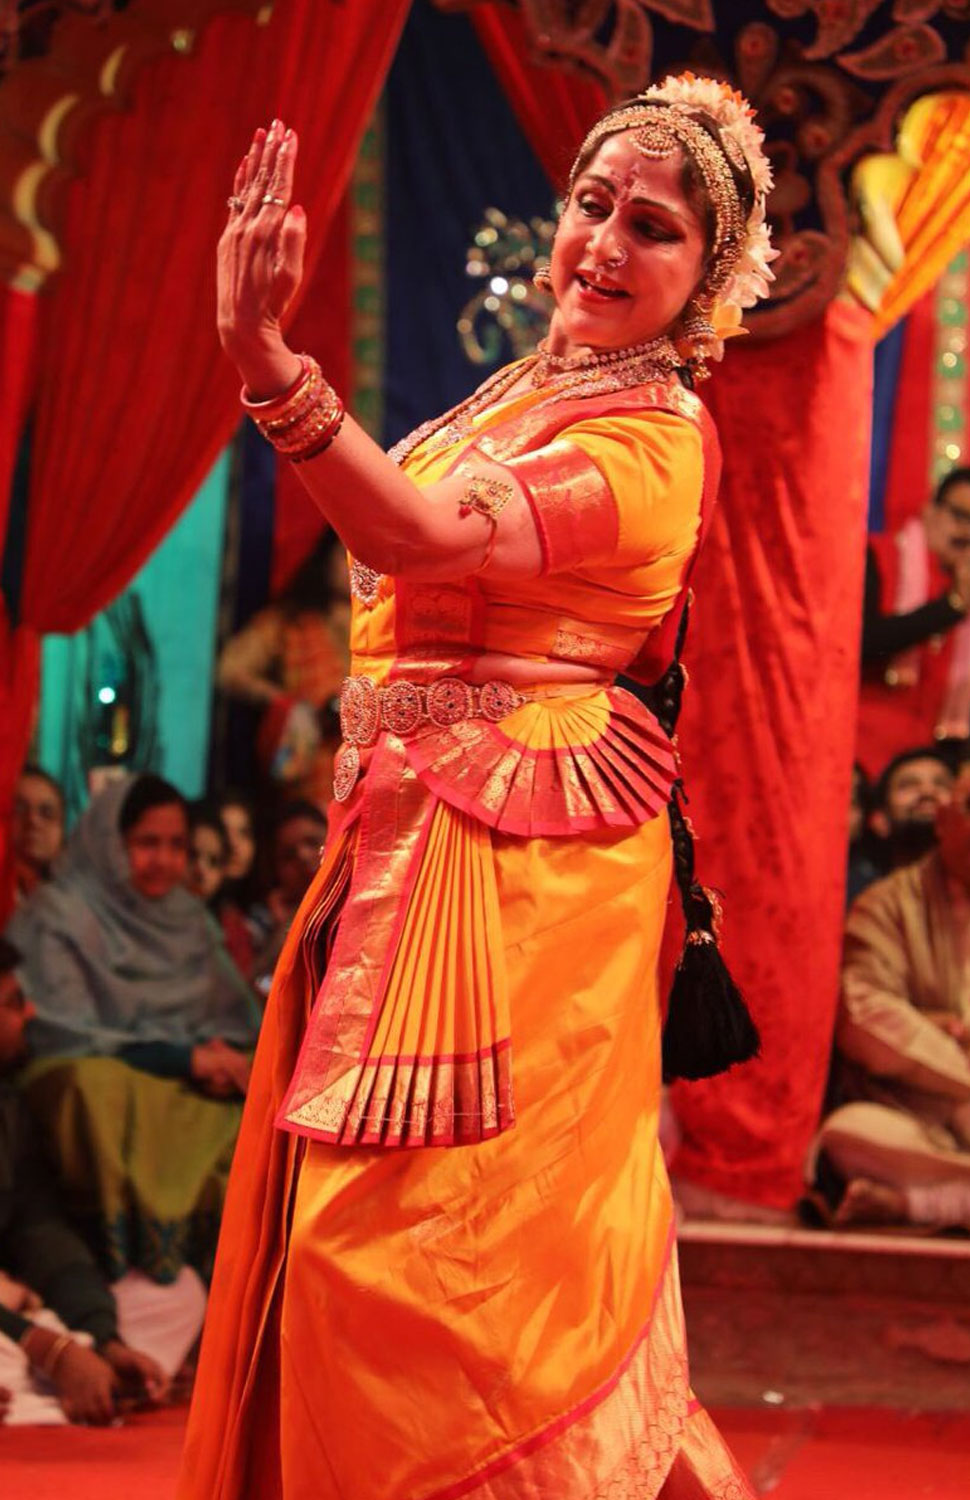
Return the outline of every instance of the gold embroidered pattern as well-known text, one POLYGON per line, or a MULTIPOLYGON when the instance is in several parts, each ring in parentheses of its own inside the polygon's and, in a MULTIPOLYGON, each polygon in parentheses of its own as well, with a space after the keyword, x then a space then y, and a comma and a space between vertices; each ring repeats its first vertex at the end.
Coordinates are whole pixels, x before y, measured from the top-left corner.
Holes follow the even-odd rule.
POLYGON ((353 559, 350 565, 350 580, 352 596, 369 608, 376 602, 379 595, 382 579, 382 575, 374 569, 353 559))
POLYGON ((538 453, 525 455, 509 464, 525 492, 533 511, 542 546, 545 573, 560 572, 596 559, 608 557, 616 546, 619 533, 619 516, 613 495, 600 469, 582 450, 564 439, 555 441, 538 453))
POLYGON ((629 663, 634 653, 627 646, 606 641, 596 636, 561 627, 557 629, 551 652, 554 657, 608 668, 618 672, 629 663))

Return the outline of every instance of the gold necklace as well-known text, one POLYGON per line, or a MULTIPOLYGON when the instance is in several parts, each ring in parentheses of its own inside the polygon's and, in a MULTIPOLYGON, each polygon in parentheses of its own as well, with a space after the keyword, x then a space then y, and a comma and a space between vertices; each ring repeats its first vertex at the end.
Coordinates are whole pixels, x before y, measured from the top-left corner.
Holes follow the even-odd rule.
POLYGON ((581 379, 584 383, 598 372, 608 373, 613 379, 625 373, 628 385, 638 384, 660 375, 669 376, 683 363, 672 341, 665 335, 622 349, 600 351, 581 356, 556 356, 549 352, 544 341, 540 344, 536 363, 532 371, 532 384, 538 389, 552 380, 581 379))

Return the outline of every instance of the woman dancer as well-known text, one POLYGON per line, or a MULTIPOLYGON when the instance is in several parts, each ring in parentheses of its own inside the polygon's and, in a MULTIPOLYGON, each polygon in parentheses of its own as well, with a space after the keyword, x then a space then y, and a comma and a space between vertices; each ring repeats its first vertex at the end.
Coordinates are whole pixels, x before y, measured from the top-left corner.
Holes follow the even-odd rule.
MULTIPOLYGON (((384 455, 348 417, 314 362, 287 349, 278 323, 300 278, 305 219, 290 198, 297 139, 278 122, 258 134, 237 176, 219 260, 221 338, 244 379, 244 405, 291 459, 353 557, 352 675, 343 688, 343 733, 328 848, 280 961, 254 1070, 225 1222, 181 1487, 180 1500, 513 1500, 712 1496, 741 1500, 750 1492, 689 1387, 669 1190, 657 1142, 662 1033, 655 974, 671 867, 671 826, 698 952, 708 946, 710 907, 691 877, 682 821, 665 816, 677 773, 669 741, 649 712, 611 683, 620 669, 653 681, 667 666, 718 473, 716 437, 689 385, 745 307, 767 291, 769 247, 763 207, 770 176, 748 105, 718 84, 685 75, 606 115, 577 156, 550 264, 555 311, 541 352, 498 373, 470 399, 384 455)), ((746 1056, 752 1034, 711 1065, 746 1056)))

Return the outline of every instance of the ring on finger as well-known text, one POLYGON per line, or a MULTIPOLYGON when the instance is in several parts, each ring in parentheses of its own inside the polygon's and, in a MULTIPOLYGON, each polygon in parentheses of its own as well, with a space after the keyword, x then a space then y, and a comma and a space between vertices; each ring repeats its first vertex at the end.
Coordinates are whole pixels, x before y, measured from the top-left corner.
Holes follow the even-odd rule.
POLYGON ((227 204, 232 214, 237 214, 241 213, 245 205, 245 200, 241 197, 237 195, 231 195, 227 200, 227 204))
POLYGON ((268 205, 283 206, 286 201, 282 198, 268 193, 262 197, 261 201, 263 205, 268 205))

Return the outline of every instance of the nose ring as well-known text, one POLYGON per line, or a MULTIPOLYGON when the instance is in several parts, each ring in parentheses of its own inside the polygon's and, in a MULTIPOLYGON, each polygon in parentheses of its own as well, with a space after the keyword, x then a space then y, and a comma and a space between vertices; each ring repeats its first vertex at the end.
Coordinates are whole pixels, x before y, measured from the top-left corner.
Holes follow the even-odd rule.
POLYGON ((615 253, 603 262, 604 268, 618 269, 625 265, 629 258, 629 252, 625 247, 621 246, 615 253))

